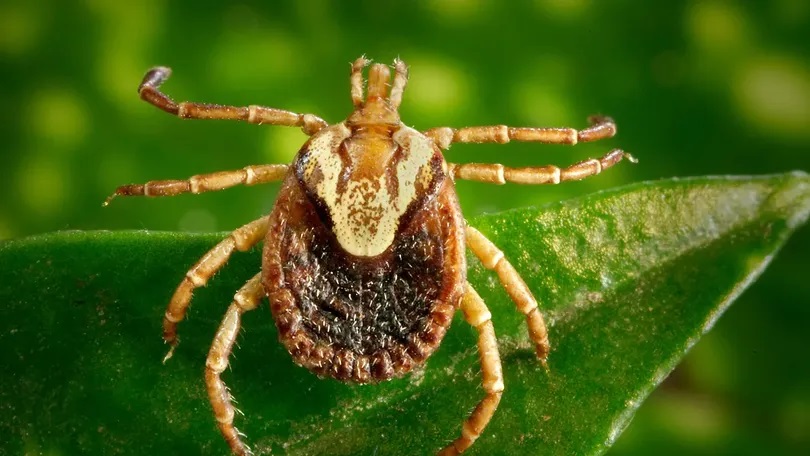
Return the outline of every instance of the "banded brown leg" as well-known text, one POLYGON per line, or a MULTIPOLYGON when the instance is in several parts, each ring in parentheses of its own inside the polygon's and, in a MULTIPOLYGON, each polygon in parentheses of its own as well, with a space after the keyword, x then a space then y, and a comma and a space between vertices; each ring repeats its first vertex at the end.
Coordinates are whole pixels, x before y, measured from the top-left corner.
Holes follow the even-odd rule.
POLYGON ((509 182, 523 184, 559 184, 559 182, 580 180, 600 173, 605 169, 613 166, 625 158, 634 163, 636 159, 622 150, 614 149, 599 159, 589 159, 565 168, 561 168, 552 165, 537 167, 509 168, 500 164, 480 163, 458 164, 448 164, 449 173, 456 179, 470 180, 498 184, 509 182))
POLYGON ((311 135, 327 126, 326 122, 319 117, 312 114, 302 114, 279 109, 253 105, 242 107, 191 102, 176 102, 159 90, 160 85, 166 81, 171 74, 171 69, 167 67, 154 67, 147 72, 138 88, 139 95, 142 99, 164 111, 184 119, 205 119, 238 120, 256 124, 264 124, 297 127, 301 127, 305 134, 311 135))
POLYGON ((185 193, 191 193, 195 194, 226 189, 238 185, 257 185, 281 180, 287 175, 288 165, 276 164, 269 164, 265 165, 253 165, 237 170, 226 171, 197 175, 181 180, 164 180, 150 181, 143 184, 131 184, 118 187, 115 192, 106 199, 103 205, 107 206, 116 196, 145 196, 149 197, 164 196, 173 196, 185 193))
POLYGON ((501 363, 494 329, 491 319, 491 314, 486 305, 471 285, 467 282, 465 295, 462 299, 461 307, 466 321, 478 331, 478 347, 480 359, 482 378, 482 386, 486 394, 462 425, 461 436, 438 453, 441 456, 458 455, 470 447, 481 434, 491 419, 499 404, 504 387, 501 363))
POLYGON ((171 357, 178 342, 177 331, 177 324, 184 319, 195 289, 204 286, 207 282, 218 270, 222 268, 235 250, 246 251, 263 239, 267 231, 269 216, 265 216, 239 228, 231 233, 228 237, 215 246, 199 259, 197 263, 188 271, 174 293, 167 307, 163 321, 163 339, 171 345, 163 361, 164 363, 171 357))
POLYGON ((465 234, 467 245, 486 268, 496 272, 501 283, 520 312, 525 315, 530 338, 534 342, 537 356, 545 367, 550 347, 547 329, 543 317, 538 308, 537 302, 519 274, 495 245, 475 228, 467 226, 465 234))
MULTIPOLYGON (((471 127, 456 129, 445 127, 434 128, 425 132, 441 149, 448 149, 452 143, 507 143, 513 140, 518 141, 573 145, 583 142, 589 142, 613 137, 616 132, 616 125, 610 117, 594 116, 589 119, 591 126, 582 130, 567 128, 533 128, 509 127, 504 125, 471 127)), ((509 182, 525 184, 555 184, 565 181, 579 180, 595 175, 625 159, 635 163, 635 158, 619 149, 614 149, 598 159, 589 159, 568 167, 562 168, 552 165, 536 167, 511 168, 498 164, 475 163, 465 164, 449 164, 448 168, 451 175, 456 179, 472 180, 498 184, 509 182)))
POLYGON ((241 441, 240 434, 233 424, 235 412, 232 402, 232 398, 227 387, 220 377, 221 373, 226 369, 229 363, 228 359, 231 353, 240 328, 241 315, 245 312, 255 309, 265 294, 261 279, 261 272, 248 281, 235 295, 233 301, 227 311, 215 336, 206 361, 205 380, 208 394, 218 426, 223 436, 235 455, 251 455, 251 449, 241 441))
POLYGON ((616 132, 616 124, 611 118, 603 116, 591 116, 588 120, 591 125, 587 128, 582 130, 567 128, 509 127, 505 125, 468 127, 456 129, 448 127, 438 127, 426 131, 425 135, 433 139, 440 148, 447 149, 454 143, 507 143, 513 140, 517 141, 574 145, 581 142, 590 142, 613 137, 616 132))

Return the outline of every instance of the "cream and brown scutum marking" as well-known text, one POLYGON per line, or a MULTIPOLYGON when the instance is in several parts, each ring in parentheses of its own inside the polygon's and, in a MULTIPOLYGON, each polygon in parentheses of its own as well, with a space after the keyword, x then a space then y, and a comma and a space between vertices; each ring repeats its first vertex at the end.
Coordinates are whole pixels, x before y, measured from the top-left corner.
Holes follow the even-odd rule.
POLYGON ((402 218, 412 204, 428 191, 434 178, 434 162, 438 155, 431 141, 416 131, 403 126, 386 140, 381 135, 365 141, 363 132, 352 133, 345 125, 339 124, 322 132, 309 143, 302 157, 303 165, 299 176, 310 192, 322 202, 329 214, 332 229, 341 247, 349 254, 361 257, 371 257, 381 254, 392 245, 402 218), (380 146, 368 147, 369 143, 380 146))

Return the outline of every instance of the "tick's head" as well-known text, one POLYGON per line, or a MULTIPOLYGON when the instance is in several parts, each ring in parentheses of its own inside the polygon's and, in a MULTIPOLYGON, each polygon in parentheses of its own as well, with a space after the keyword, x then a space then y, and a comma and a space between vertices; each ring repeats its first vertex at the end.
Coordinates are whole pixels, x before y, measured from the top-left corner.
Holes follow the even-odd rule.
POLYGON ((391 78, 391 72, 388 66, 383 64, 374 64, 370 66, 368 73, 368 80, 365 99, 363 99, 363 79, 362 70, 371 63, 364 56, 359 58, 352 64, 351 73, 351 95, 355 109, 347 120, 347 126, 352 127, 369 127, 373 126, 392 127, 400 125, 398 110, 407 80, 407 65, 397 58, 394 62, 395 75, 388 91, 391 78))

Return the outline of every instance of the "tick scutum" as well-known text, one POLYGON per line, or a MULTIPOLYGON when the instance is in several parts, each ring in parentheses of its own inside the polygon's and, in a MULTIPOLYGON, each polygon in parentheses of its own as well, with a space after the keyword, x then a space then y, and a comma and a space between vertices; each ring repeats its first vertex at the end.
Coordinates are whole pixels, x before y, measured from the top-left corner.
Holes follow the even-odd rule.
POLYGON ((423 202, 425 210, 416 211, 400 229, 394 243, 382 254, 372 257, 359 257, 346 253, 340 246, 323 217, 297 180, 289 178, 271 217, 267 251, 265 255, 265 279, 280 337, 296 362, 318 374, 361 383, 377 381, 404 374, 423 362, 438 346, 458 306, 465 275, 461 221, 451 181, 447 180, 435 197, 423 202))

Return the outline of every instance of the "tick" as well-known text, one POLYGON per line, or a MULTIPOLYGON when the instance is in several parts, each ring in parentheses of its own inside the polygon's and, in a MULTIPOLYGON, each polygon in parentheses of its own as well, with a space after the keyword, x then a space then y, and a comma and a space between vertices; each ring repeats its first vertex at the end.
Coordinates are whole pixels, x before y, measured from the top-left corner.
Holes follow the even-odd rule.
POLYGON ((398 112, 408 77, 407 65, 395 59, 393 81, 388 65, 371 64, 364 96, 363 70, 371 63, 362 56, 351 65, 350 82, 354 110, 345 121, 330 125, 317 116, 258 106, 239 107, 174 101, 158 89, 171 73, 166 66, 149 69, 138 89, 141 99, 179 118, 244 120, 251 123, 300 127, 309 137, 290 164, 253 165, 237 170, 192 176, 185 180, 162 180, 119 187, 106 203, 116 196, 165 196, 221 190, 240 184, 251 185, 283 181, 272 212, 235 230, 190 268, 172 296, 163 319, 163 339, 171 346, 164 360, 170 358, 178 341, 177 324, 184 319, 194 291, 208 282, 236 250, 245 252, 264 239, 261 272, 252 277, 235 295, 217 331, 206 361, 205 382, 218 427, 235 455, 251 454, 233 423, 235 409, 221 373, 226 369, 243 313, 255 309, 267 296, 280 340, 296 363, 321 376, 358 384, 374 383, 402 376, 423 363, 438 348, 458 308, 477 332, 484 396, 461 426, 460 436, 439 452, 444 455, 462 454, 481 435, 497 408, 504 389, 501 363, 490 311, 466 278, 465 246, 489 269, 493 270, 525 319, 539 361, 545 365, 550 347, 546 325, 533 294, 501 251, 479 231, 466 224, 459 207, 454 183, 458 178, 490 183, 555 184, 597 174, 630 156, 619 149, 565 168, 554 166, 512 168, 497 164, 447 164, 442 153, 455 143, 506 143, 510 140, 569 145, 612 137, 617 129, 608 117, 592 117, 589 128, 518 128, 501 125, 458 128, 440 127, 421 132, 402 124, 398 112))

